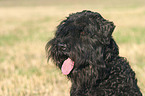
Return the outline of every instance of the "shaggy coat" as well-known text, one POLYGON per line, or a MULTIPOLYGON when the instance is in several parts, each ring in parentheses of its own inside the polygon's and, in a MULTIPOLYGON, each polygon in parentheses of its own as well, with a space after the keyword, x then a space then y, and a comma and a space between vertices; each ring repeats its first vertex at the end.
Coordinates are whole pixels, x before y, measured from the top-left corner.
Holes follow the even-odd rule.
POLYGON ((115 27, 114 23, 109 21, 105 19, 98 13, 84 10, 84 11, 69 15, 66 19, 61 22, 57 28, 55 35, 55 37, 48 42, 46 46, 46 50, 48 58, 48 59, 52 58, 55 64, 62 70, 62 67, 64 63, 68 58, 73 61, 66 61, 69 62, 74 62, 71 64, 74 64, 66 75, 71 80, 72 84, 71 90, 70 92, 70 96, 142 96, 142 95, 138 86, 137 85, 137 80, 136 80, 134 71, 131 68, 129 64, 125 58, 119 56, 119 50, 117 45, 112 36, 112 32, 113 32, 115 27))

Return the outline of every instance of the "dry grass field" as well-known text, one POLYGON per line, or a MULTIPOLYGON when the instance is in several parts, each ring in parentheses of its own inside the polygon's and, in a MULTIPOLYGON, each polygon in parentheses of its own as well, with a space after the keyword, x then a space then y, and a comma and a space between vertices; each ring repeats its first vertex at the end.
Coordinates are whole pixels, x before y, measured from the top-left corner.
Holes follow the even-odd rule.
POLYGON ((0 96, 69 96, 69 90, 71 84, 67 78, 61 74, 61 71, 56 68, 52 62, 47 62, 45 51, 45 45, 49 39, 51 39, 54 35, 56 28, 60 21, 64 19, 70 13, 81 11, 87 9, 101 13, 104 17, 115 23, 116 27, 113 35, 119 46, 120 50, 120 55, 126 57, 130 63, 133 69, 136 73, 136 77, 138 78, 138 84, 142 91, 145 96, 145 5, 145 0, 110 0, 109 2, 105 2, 105 0, 58 0, 60 1, 54 0, 35 0, 0 0, 0 96))

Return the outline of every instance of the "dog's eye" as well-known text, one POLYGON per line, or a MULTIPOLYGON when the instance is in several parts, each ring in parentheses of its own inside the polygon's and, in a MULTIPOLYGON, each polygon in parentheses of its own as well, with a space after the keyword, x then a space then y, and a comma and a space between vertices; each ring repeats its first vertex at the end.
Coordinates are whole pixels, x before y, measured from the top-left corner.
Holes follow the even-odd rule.
POLYGON ((81 35, 85 35, 85 32, 84 31, 79 34, 81 35))

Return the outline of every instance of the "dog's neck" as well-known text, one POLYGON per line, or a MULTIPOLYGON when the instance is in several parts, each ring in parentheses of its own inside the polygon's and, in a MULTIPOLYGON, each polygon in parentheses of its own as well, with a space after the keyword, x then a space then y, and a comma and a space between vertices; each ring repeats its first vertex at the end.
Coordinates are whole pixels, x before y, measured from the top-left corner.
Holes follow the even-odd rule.
POLYGON ((106 74, 108 70, 104 69, 98 70, 98 68, 91 66, 88 67, 81 70, 79 70, 75 72, 73 72, 70 76, 70 78, 73 84, 80 86, 82 85, 83 86, 89 86, 90 84, 93 85, 98 85, 95 83, 99 83, 96 81, 102 80, 104 77, 104 80, 107 76, 106 75, 108 74, 106 74))
POLYGON ((110 71, 111 66, 113 66, 115 62, 114 61, 120 56, 115 56, 117 57, 112 57, 112 59, 113 60, 104 62, 108 65, 105 66, 108 68, 99 68, 95 66, 90 65, 80 70, 77 70, 77 69, 72 73, 69 75, 68 76, 71 80, 72 84, 74 84, 78 87, 86 86, 86 87, 90 85, 94 85, 95 86, 99 85, 99 83, 106 79, 107 78, 108 78, 110 71))

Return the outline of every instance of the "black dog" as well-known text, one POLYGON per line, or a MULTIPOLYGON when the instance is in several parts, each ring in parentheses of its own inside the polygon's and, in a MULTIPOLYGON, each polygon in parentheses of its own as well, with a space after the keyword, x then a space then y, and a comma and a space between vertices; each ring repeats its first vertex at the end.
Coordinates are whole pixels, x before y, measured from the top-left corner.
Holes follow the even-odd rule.
POLYGON ((72 84, 70 95, 73 96, 142 96, 142 93, 140 91, 139 87, 137 85, 137 81, 135 77, 135 74, 131 68, 129 64, 125 58, 119 56, 119 50, 117 45, 112 37, 112 33, 115 27, 113 23, 114 22, 110 22, 102 17, 99 13, 95 12, 88 11, 84 11, 73 14, 70 15, 66 20, 62 21, 58 27, 54 38, 48 42, 46 46, 46 50, 48 54, 48 59, 52 58, 58 67, 62 70, 63 74, 67 75, 70 80, 71 80, 72 84))

